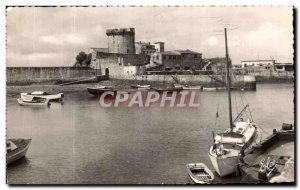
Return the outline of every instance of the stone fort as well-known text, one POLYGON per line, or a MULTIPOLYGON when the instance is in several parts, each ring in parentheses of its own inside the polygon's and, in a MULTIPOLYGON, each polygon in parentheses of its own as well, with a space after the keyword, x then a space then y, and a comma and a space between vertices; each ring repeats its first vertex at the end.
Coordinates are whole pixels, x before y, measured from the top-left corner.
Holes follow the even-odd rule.
POLYGON ((106 30, 106 34, 108 37, 108 53, 112 53, 129 54, 135 54, 135 29, 133 28, 121 28, 119 29, 110 29, 106 30))

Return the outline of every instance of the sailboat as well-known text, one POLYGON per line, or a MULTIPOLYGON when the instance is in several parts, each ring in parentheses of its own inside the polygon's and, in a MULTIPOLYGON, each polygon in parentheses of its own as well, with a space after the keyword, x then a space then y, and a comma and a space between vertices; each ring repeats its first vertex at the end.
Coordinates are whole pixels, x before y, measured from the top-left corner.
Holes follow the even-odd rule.
POLYGON ((226 68, 227 85, 229 108, 229 128, 222 133, 214 136, 214 144, 210 147, 209 152, 209 157, 213 166, 215 170, 221 177, 234 173, 236 170, 239 160, 243 157, 246 150, 254 141, 257 131, 257 126, 250 118, 245 122, 242 116, 249 106, 248 103, 237 116, 236 119, 232 120, 231 95, 231 85, 229 67, 230 67, 228 55, 227 38, 227 32, 225 27, 225 37, 226 59, 227 63, 226 68))

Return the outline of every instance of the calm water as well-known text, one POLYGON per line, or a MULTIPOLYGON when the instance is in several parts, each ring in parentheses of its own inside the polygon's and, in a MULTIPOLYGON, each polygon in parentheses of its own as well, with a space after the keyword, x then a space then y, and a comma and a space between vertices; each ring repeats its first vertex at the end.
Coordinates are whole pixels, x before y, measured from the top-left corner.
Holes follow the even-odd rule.
MULTIPOLYGON (((155 106, 148 108, 129 108, 125 107, 113 108, 100 108, 98 100, 87 93, 67 93, 63 104, 54 103, 48 108, 36 108, 19 106, 15 98, 7 97, 7 138, 33 138, 32 143, 25 158, 8 167, 7 177, 10 184, 55 184, 72 183, 105 184, 109 183, 118 184, 186 184, 188 179, 185 164, 193 162, 203 162, 213 169, 207 154, 208 148, 212 141, 212 131, 221 132, 228 127, 227 97, 226 92, 200 92, 196 99, 202 105, 198 108, 162 108, 155 106), (219 118, 216 123, 215 117, 219 101, 219 118)), ((252 111, 252 115, 256 123, 260 124, 267 133, 271 133, 273 128, 280 128, 283 122, 294 123, 293 84, 259 84, 256 92, 233 92, 232 97, 234 116, 237 109, 242 109, 242 104, 248 102, 252 111), (243 98, 241 102, 241 93, 243 98)), ((231 177, 216 180, 219 182, 240 181, 231 177)))

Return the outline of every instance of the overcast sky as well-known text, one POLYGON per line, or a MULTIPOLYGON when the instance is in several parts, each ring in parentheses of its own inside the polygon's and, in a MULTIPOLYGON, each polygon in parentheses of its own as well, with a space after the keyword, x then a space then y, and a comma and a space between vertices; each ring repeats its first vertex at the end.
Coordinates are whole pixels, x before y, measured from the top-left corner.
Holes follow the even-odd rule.
POLYGON ((107 47, 107 38, 105 31, 110 28, 134 27, 136 32, 136 41, 152 42, 165 41, 165 50, 186 49, 201 52, 204 58, 225 56, 224 35, 223 31, 226 26, 228 31, 229 54, 235 64, 239 64, 241 60, 266 59, 274 59, 278 62, 293 62, 293 23, 292 7, 124 7, 83 7, 79 8, 69 7, 37 8, 29 7, 27 8, 7 8, 7 66, 70 66, 74 64, 76 55, 81 51, 87 51, 92 47, 107 47))

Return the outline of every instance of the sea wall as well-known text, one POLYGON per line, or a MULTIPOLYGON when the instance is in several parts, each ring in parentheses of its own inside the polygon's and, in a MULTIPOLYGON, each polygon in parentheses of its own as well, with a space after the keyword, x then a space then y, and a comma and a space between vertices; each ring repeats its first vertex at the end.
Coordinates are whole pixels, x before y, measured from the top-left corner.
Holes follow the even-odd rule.
POLYGON ((62 80, 74 80, 83 78, 94 77, 95 75, 95 70, 90 68, 84 67, 7 67, 6 70, 6 77, 7 83, 20 83, 25 82, 23 83, 30 82, 44 82, 62 80))
POLYGON ((275 71, 271 69, 267 69, 269 70, 247 70, 246 74, 248 75, 255 76, 257 82, 272 82, 289 81, 293 81, 294 79, 294 71, 275 71))
MULTIPOLYGON (((212 76, 206 75, 147 75, 125 76, 120 76, 109 77, 112 79, 123 80, 130 80, 134 82, 135 83, 146 84, 146 83, 150 84, 154 84, 156 83, 164 85, 172 84, 176 83, 194 85, 201 85, 207 87, 216 87, 223 86, 225 85, 224 81, 226 81, 225 76, 221 75, 216 75, 212 76)), ((256 89, 256 81, 254 76, 235 76, 237 77, 232 77, 232 86, 235 87, 244 87, 247 89, 256 89)))

